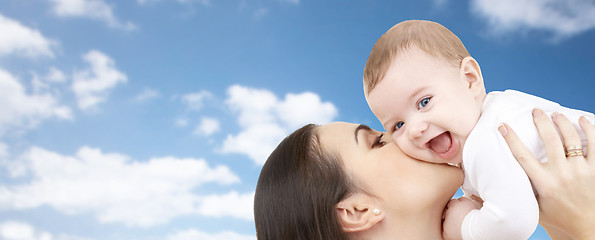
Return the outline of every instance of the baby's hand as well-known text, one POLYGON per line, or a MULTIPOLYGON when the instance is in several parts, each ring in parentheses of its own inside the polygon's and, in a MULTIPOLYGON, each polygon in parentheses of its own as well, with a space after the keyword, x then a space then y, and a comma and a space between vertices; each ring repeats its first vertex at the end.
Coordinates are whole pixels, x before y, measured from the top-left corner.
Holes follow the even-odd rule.
POLYGON ((447 208, 444 213, 443 231, 442 235, 444 240, 462 239, 461 228, 464 217, 472 210, 481 208, 481 204, 477 203, 470 199, 466 197, 462 197, 458 199, 451 199, 447 205, 447 208))

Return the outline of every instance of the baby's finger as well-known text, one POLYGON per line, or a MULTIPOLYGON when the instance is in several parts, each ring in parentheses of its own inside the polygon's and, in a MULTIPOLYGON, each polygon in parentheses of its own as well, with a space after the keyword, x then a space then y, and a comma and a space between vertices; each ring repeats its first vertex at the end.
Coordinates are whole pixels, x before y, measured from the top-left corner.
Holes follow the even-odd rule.
POLYGON ((567 155, 566 156, 570 159, 584 159, 582 152, 583 147, 578 133, 575 128, 572 124, 567 117, 560 113, 555 113, 552 115, 552 119, 556 125, 559 129, 563 139, 565 151, 567 155))
POLYGON ((591 165, 595 165, 595 126, 585 117, 580 117, 579 120, 579 124, 587 137, 587 148, 588 152, 587 153, 587 158, 591 165))
POLYGON ((531 180, 539 178, 543 170, 541 164, 532 154, 521 141, 516 134, 507 124, 503 123, 498 128, 498 130, 504 138, 510 149, 513 155, 519 163, 526 173, 531 180))
POLYGON ((559 164, 562 160, 566 161, 564 149, 559 135, 554 125, 547 115, 540 109, 534 109, 533 112, 534 122, 537 129, 544 143, 548 160, 548 162, 555 164, 559 164))

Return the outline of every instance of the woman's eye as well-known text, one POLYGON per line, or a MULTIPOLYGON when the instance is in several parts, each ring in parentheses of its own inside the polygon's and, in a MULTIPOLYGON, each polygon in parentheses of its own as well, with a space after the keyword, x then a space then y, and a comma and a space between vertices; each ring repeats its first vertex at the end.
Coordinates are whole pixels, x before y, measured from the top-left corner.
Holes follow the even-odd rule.
POLYGON ((404 123, 405 122, 401 121, 399 122, 395 125, 394 131, 395 130, 396 131, 400 129, 404 124, 404 123))
POLYGON ((372 147, 374 148, 375 147, 381 147, 385 145, 386 144, 383 140, 382 142, 382 138, 384 134, 381 134, 381 136, 380 134, 375 142, 372 147))
POLYGON ((428 105, 431 99, 431 97, 427 97, 422 99, 420 99, 422 100, 418 102, 417 107, 419 109, 423 108, 428 105))

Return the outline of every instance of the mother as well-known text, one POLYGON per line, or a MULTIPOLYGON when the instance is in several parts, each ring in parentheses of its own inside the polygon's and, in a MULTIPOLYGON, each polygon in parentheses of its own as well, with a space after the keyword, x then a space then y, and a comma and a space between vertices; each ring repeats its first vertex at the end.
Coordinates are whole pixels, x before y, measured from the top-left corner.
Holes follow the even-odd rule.
POLYGON ((366 126, 346 123, 334 123, 321 126, 308 125, 298 130, 286 138, 269 157, 261 172, 255 199, 255 215, 258 235, 259 239, 347 239, 347 235, 356 236, 364 234, 379 239, 400 235, 407 238, 436 239, 441 236, 441 217, 445 206, 463 182, 463 173, 460 168, 443 164, 435 164, 419 161, 409 157, 400 151, 389 137, 366 126))
MULTIPOLYGON (((450 165, 429 163, 410 158, 399 150, 390 138, 366 126, 347 123, 333 123, 322 126, 307 125, 292 134, 282 141, 263 166, 257 186, 254 209, 258 240, 277 239, 442 239, 442 214, 448 203, 463 181, 463 173, 461 169, 450 165)), ((587 132, 590 142, 595 141, 595 131, 587 132)))

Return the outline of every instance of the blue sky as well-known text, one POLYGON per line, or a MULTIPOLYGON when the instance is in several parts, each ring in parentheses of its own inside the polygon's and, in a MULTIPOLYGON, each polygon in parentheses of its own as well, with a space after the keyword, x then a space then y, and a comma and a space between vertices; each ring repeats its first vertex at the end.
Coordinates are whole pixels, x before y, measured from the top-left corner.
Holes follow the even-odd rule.
MULTIPOLYGON (((364 100, 361 81, 364 64, 375 41, 394 24, 407 19, 425 19, 440 22, 458 35, 481 66, 487 90, 516 89, 553 100, 570 107, 595 112, 595 101, 586 101, 595 89, 595 30, 595 3, 589 0, 501 1, 478 0, 460 1, 438 0, 404 1, 220 0, 147 0, 125 1, 99 0, 39 0, 13 1, 1 0, 0 5, 0 239, 78 240, 83 239, 210 239, 255 240, 252 212, 252 198, 260 169, 269 152, 286 135, 303 124, 336 121, 363 123, 381 129, 364 100)), ((531 239, 549 239, 540 228, 531 239)))

